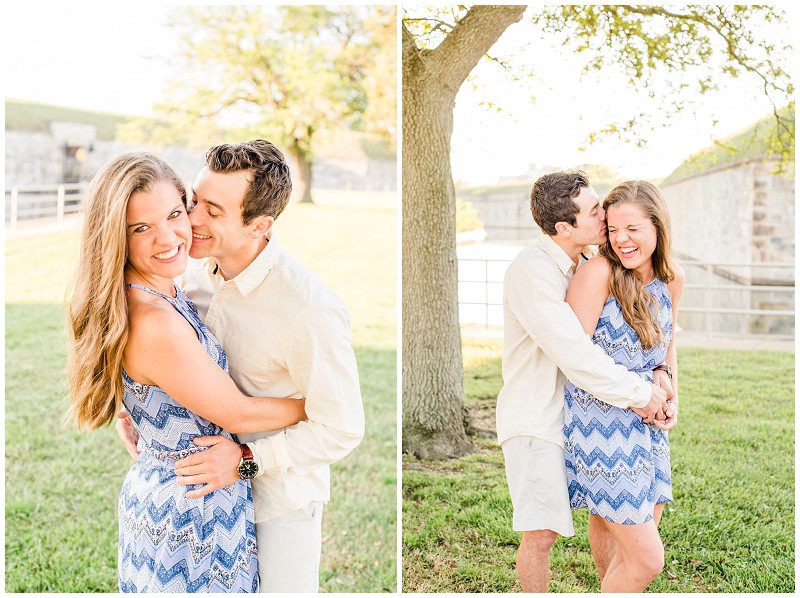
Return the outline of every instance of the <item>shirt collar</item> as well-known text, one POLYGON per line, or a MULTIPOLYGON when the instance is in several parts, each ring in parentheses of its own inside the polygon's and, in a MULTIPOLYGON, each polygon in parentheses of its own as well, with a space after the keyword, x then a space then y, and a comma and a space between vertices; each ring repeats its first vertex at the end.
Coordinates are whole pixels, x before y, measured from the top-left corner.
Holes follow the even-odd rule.
POLYGON ((540 243, 545 252, 551 257, 562 272, 566 276, 570 275, 572 269, 575 264, 566 252, 548 235, 543 234, 540 238, 540 243))
MULTIPOLYGON (((280 248, 275 240, 274 230, 270 230, 267 236, 268 242, 266 246, 252 262, 238 275, 228 282, 233 282, 243 296, 247 296, 261 284, 270 272, 280 251, 280 248)), ((216 259, 212 257, 207 259, 206 267, 209 274, 212 278, 217 279, 221 284, 224 280, 218 270, 218 265, 216 259)))

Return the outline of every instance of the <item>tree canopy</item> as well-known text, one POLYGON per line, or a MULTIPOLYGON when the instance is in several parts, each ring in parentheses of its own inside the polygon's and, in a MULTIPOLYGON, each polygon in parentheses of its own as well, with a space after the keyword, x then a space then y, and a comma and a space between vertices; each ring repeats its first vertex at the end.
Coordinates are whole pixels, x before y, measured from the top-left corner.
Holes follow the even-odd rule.
MULTIPOLYGON (((616 110, 614 119, 588 134, 584 142, 591 144, 613 137, 640 147, 648 146, 649 134, 657 127, 669 128, 676 114, 687 112, 706 95, 720 89, 727 79, 749 81, 754 94, 761 92, 771 105, 775 128, 768 142, 779 169, 792 173, 794 153, 794 122, 782 108, 794 111, 791 64, 795 56, 790 40, 787 14, 775 6, 725 5, 644 6, 626 5, 560 5, 527 8, 524 20, 533 25, 537 34, 561 45, 565 52, 582 56, 585 76, 597 72, 620 74, 630 89, 619 89, 622 94, 636 93, 641 99, 635 111, 616 110)), ((420 7, 405 12, 403 23, 419 47, 429 49, 437 47, 470 10, 466 5, 433 9, 420 7)), ((536 55, 528 49, 499 44, 486 52, 485 59, 502 67, 510 80, 534 78, 540 70, 536 55)), ((496 97, 480 103, 494 110, 503 110, 503 99, 496 97)), ((581 81, 559 83, 578 86, 581 81)))
POLYGON ((396 53, 395 8, 387 6, 241 6, 186 6, 175 10, 173 24, 179 33, 180 53, 172 61, 176 70, 163 102, 155 107, 156 118, 137 122, 132 129, 158 143, 181 143, 192 146, 207 146, 210 140, 225 142, 264 137, 288 152, 295 165, 295 181, 310 178, 314 134, 321 129, 347 128, 374 132, 395 139, 395 59, 396 53))

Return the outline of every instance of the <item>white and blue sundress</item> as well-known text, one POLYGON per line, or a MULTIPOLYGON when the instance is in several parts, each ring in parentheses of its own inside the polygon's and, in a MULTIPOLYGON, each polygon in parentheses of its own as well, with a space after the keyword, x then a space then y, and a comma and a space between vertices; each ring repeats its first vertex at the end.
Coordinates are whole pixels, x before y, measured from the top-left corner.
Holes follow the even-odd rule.
MULTIPOLYGON (((123 401, 140 435, 138 446, 140 456, 125 478, 119 501, 118 583, 121 592, 258 592, 257 557, 253 500, 249 480, 239 480, 233 485, 196 499, 186 499, 186 492, 198 486, 177 486, 174 470, 176 461, 204 449, 193 444, 191 439, 200 435, 221 435, 235 439, 231 434, 182 406, 159 387, 134 382, 123 369, 124 395, 123 401)), ((227 371, 227 358, 219 343, 201 321, 195 307, 182 291, 176 287, 177 297, 173 298, 148 288, 133 284, 126 286, 136 287, 166 299, 194 328, 202 345, 219 366, 227 371)))
MULTIPOLYGON (((618 524, 640 524, 652 519, 654 505, 672 501, 668 432, 642 422, 641 417, 632 411, 607 404, 569 382, 565 388, 565 455, 571 509, 588 508, 591 513, 618 524)), ((619 303, 611 296, 607 299, 592 338, 614 361, 651 382, 653 368, 663 363, 673 331, 672 304, 667 285, 659 279, 655 279, 644 287, 659 302, 658 321, 663 333, 661 343, 648 350, 644 349, 635 332, 624 320, 619 303)))

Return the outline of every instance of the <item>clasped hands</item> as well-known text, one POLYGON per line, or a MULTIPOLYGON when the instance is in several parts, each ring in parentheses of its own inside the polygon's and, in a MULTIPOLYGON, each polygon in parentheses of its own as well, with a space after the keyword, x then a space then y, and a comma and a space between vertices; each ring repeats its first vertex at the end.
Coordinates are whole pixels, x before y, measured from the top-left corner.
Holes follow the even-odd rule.
POLYGON ((677 423, 678 406, 671 382, 667 375, 660 371, 655 371, 652 386, 652 394, 650 402, 642 408, 631 407, 631 410, 640 415, 646 424, 652 424, 663 430, 671 430, 677 423))
MULTIPOLYGON (((194 445, 209 447, 176 462, 175 473, 177 477, 176 481, 177 485, 203 485, 186 493, 187 499, 199 498, 219 489, 233 485, 240 479, 236 468, 241 460, 241 448, 236 442, 224 436, 198 436, 193 439, 194 445)), ((117 413, 115 428, 127 451, 136 461, 139 456, 137 445, 139 435, 128 413, 124 410, 117 413)))

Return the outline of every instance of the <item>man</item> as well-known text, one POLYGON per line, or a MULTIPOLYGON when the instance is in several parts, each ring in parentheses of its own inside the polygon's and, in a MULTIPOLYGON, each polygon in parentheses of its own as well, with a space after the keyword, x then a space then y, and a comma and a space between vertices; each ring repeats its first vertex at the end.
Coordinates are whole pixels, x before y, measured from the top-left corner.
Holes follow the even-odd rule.
MULTIPOLYGON (((499 393, 497 407, 497 433, 504 454, 508 483, 514 510, 514 530, 523 532, 517 558, 517 568, 523 592, 547 592, 549 577, 549 552, 558 535, 574 536, 567 484, 563 444, 564 377, 610 404, 635 410, 647 421, 669 429, 675 422, 666 400, 672 393, 629 372, 593 344, 565 300, 566 290, 587 246, 600 244, 606 240, 605 214, 597 196, 583 173, 558 172, 540 177, 531 191, 531 212, 543 233, 542 237, 520 253, 510 265, 504 280, 504 314, 503 387, 499 393)), ((597 564, 602 578, 613 554, 613 543, 602 521, 590 521, 590 542, 600 555, 597 564)), ((662 384, 670 389, 668 380, 662 384)))
MULTIPOLYGON (((349 314, 343 303, 301 264, 284 252, 276 242, 272 224, 288 203, 292 183, 282 154, 269 141, 257 141, 212 147, 192 187, 193 205, 189 215, 193 236, 190 256, 204 261, 190 263, 181 285, 229 357, 230 375, 245 394, 304 399, 307 420, 277 433, 239 434, 241 446, 222 436, 195 438, 195 444, 210 447, 175 463, 179 484, 204 484, 186 495, 192 499, 233 484, 239 477, 252 477, 261 592, 317 592, 323 504, 329 500, 329 464, 343 458, 360 443, 365 430, 357 367, 351 344, 349 314)), ((122 415, 117 427, 124 442, 131 434, 122 415)))

